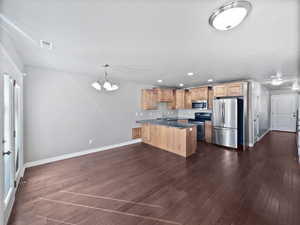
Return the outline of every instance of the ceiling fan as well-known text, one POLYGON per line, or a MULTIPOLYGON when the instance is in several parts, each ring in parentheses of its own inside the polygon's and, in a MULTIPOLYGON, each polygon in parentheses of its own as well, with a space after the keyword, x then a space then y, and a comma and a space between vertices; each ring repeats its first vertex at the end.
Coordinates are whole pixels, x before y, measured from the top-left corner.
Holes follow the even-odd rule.
POLYGON ((270 76, 270 78, 263 82, 261 83, 274 86, 280 86, 285 83, 292 83, 291 88, 292 90, 296 91, 300 90, 300 86, 297 77, 293 76, 285 75, 283 78, 283 75, 281 73, 277 72, 276 75, 274 75, 270 76))
POLYGON ((265 84, 269 84, 275 86, 279 86, 283 84, 284 83, 289 82, 295 79, 289 78, 288 77, 290 76, 284 76, 283 78, 283 75, 281 73, 277 72, 276 75, 272 75, 266 80, 261 83, 265 84))

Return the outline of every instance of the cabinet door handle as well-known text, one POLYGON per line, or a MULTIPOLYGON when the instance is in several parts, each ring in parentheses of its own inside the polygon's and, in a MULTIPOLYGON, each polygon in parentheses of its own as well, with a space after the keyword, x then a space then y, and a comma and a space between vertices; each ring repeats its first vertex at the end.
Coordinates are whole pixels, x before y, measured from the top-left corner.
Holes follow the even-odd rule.
POLYGON ((6 151, 8 152, 3 152, 3 156, 6 155, 10 155, 11 153, 11 151, 6 151))

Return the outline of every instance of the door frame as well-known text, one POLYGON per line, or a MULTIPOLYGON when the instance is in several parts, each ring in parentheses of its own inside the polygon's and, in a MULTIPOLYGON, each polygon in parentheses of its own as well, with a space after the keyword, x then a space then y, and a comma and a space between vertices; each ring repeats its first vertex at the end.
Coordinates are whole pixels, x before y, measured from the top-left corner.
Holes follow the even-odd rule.
POLYGON ((273 114, 273 98, 277 96, 284 96, 282 95, 294 96, 295 98, 296 105, 295 107, 297 112, 298 106, 298 99, 299 101, 297 93, 295 93, 291 92, 291 93, 274 94, 271 95, 271 102, 270 106, 271 104, 270 115, 271 113, 270 118, 271 126, 270 126, 272 131, 288 132, 295 133, 291 131, 284 131, 276 129, 274 129, 273 124, 273 119, 274 121, 273 114))
MULTIPOLYGON (((12 209, 15 198, 16 187, 15 184, 16 179, 15 166, 15 151, 14 147, 15 143, 14 132, 15 127, 14 120, 15 113, 14 110, 15 105, 14 102, 14 91, 15 81, 12 77, 7 74, 2 75, 3 83, 3 89, 4 91, 5 79, 8 79, 9 85, 9 91, 10 113, 9 118, 10 116, 9 126, 10 132, 9 130, 10 137, 8 149, 5 149, 5 144, 3 144, 3 149, 1 153, 1 158, 2 156, 3 162, 3 180, 5 180, 5 173, 4 156, 2 154, 5 151, 11 151, 11 154, 9 155, 11 162, 10 169, 9 167, 10 173, 10 179, 12 183, 8 192, 6 196, 4 192, 3 199, 3 210, 4 224, 6 224, 8 220, 10 213, 12 209)), ((3 127, 3 136, 2 140, 6 139, 5 135, 4 137, 5 133, 4 131, 5 127, 3 127)), ((4 186, 5 186, 5 182, 3 181, 4 186)), ((5 119, 4 117, 2 118, 5 119)), ((3 115, 4 116, 4 112, 3 115)))
POLYGON ((10 193, 9 201, 5 203, 5 199, 4 188, 4 158, 1 156, 4 151, 4 144, 1 143, 4 138, 4 126, 0 126, 0 138, 1 142, 0 147, 0 205, 0 225, 6 225, 8 221, 14 204, 16 191, 21 178, 24 174, 23 150, 23 87, 23 78, 16 80, 14 78, 15 73, 11 75, 3 72, 0 76, 0 88, 1 92, 0 97, 0 103, 1 107, 0 114, 0 119, 4 121, 4 111, 2 105, 4 104, 3 100, 4 98, 3 94, 4 84, 4 75, 7 75, 12 83, 12 93, 11 97, 12 105, 12 128, 10 128, 14 131, 18 125, 19 130, 19 168, 16 172, 15 153, 15 139, 13 135, 12 140, 12 147, 11 151, 12 163, 12 168, 11 173, 13 177, 13 186, 10 193), (19 112, 18 124, 15 124, 15 118, 16 114, 15 110, 16 104, 18 104, 19 112), (16 88, 18 88, 19 96, 19 100, 17 103, 15 98, 16 88))

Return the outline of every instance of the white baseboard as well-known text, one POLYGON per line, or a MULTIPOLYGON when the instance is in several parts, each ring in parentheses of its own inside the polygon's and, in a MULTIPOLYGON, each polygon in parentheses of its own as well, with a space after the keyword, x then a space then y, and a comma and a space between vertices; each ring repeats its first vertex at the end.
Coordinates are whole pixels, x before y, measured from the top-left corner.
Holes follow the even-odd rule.
POLYGON ((124 142, 117 144, 106 146, 101 147, 92 149, 85 150, 73 153, 65 154, 58 156, 40 160, 29 162, 25 163, 24 168, 27 168, 45 164, 53 162, 71 158, 89 154, 107 150, 115 148, 124 146, 141 142, 141 139, 134 139, 136 140, 132 140, 125 142, 124 142))
POLYGON ((272 130, 270 128, 264 132, 258 139, 257 142, 258 142, 267 134, 272 130))

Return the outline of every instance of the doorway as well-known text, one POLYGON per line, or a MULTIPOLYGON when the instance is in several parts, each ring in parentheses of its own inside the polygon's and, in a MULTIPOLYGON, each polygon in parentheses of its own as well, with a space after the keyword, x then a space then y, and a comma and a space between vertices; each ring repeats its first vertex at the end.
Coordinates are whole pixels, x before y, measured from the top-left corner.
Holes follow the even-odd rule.
POLYGON ((297 95, 295 94, 282 94, 278 95, 272 95, 271 98, 271 116, 272 130, 283 131, 292 132, 296 132, 296 126, 297 104, 297 95))
POLYGON ((3 158, 3 195, 4 223, 8 220, 14 201, 17 181, 15 180, 20 176, 21 168, 20 164, 21 148, 21 91, 20 87, 15 80, 14 80, 8 75, 6 74, 1 77, 3 80, 3 141, 2 139, 3 147, 3 152, 0 154, 3 158))

